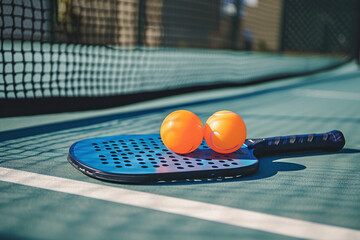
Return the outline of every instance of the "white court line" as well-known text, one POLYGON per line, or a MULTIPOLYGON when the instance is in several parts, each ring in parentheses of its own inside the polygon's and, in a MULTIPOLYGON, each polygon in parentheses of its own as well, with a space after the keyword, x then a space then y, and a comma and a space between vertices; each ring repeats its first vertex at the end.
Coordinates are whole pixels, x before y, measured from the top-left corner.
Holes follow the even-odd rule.
POLYGON ((325 90, 305 89, 297 89, 299 90, 294 90, 293 93, 298 96, 303 96, 317 98, 334 99, 349 100, 360 101, 360 93, 349 92, 335 91, 325 90))
POLYGON ((170 213, 221 223, 252 229, 299 238, 314 239, 360 239, 360 231, 351 229, 304 221, 246 210, 195 201, 142 192, 97 184, 33 173, 17 170, 0 167, 0 181, 8 182, 76 195, 107 201, 170 213))

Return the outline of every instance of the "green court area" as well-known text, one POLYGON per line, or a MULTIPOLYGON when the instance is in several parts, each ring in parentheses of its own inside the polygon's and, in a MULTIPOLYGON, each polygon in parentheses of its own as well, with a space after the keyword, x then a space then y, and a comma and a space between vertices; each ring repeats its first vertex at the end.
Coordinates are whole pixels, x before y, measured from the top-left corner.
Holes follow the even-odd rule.
MULTIPOLYGON (((337 69, 300 77, 250 86, 218 89, 174 96, 111 109, 21 117, 0 118, 0 239, 305 239, 360 239, 360 136, 360 72, 356 63, 349 63, 337 69), (122 134, 142 134, 159 133, 161 123, 167 114, 178 109, 185 109, 196 113, 204 123, 210 115, 219 110, 230 110, 240 115, 246 123, 249 139, 285 135, 327 132, 334 129, 342 130, 346 139, 346 145, 340 152, 264 158, 260 159, 260 168, 256 174, 235 180, 144 185, 129 185, 104 182, 86 176, 70 165, 66 159, 69 147, 77 141, 89 138, 122 134)), ((179 52, 192 61, 207 65, 207 77, 219 78, 209 73, 213 68, 198 59, 179 52)), ((270 61, 283 60, 284 64, 271 64, 280 68, 287 68, 286 64, 292 62, 279 58, 271 58, 270 61)), ((207 61, 213 61, 212 57, 206 56, 207 61)), ((247 55, 247 61, 251 61, 251 56, 247 55)), ((157 65, 154 69, 165 69, 157 65)), ((262 61, 270 60, 262 56, 262 61)), ((202 68, 193 67, 200 72, 202 68)), ((152 64, 157 61, 146 61, 152 64)), ((251 69, 254 74, 259 73, 251 69)))

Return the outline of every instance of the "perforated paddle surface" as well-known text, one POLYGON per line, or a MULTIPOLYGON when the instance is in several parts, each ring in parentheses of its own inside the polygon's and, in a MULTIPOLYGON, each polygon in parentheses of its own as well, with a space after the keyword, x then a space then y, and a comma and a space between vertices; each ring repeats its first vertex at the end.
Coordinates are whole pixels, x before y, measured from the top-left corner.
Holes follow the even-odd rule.
MULTIPOLYGON (((166 148, 161 139, 159 134, 152 134, 150 135, 126 135, 105 137, 83 140, 73 144, 70 149, 69 159, 74 166, 74 162, 79 163, 82 167, 86 166, 90 170, 116 175, 129 174, 133 175, 154 174, 205 171, 209 171, 231 169, 240 169, 256 165, 258 161, 248 149, 245 143, 242 148, 231 154, 219 154, 210 149, 204 141, 198 149, 191 153, 187 154, 177 154, 166 148)), ((86 173, 84 169, 80 169, 76 166, 80 170, 86 173)), ((215 173, 210 176, 215 176, 215 173)))

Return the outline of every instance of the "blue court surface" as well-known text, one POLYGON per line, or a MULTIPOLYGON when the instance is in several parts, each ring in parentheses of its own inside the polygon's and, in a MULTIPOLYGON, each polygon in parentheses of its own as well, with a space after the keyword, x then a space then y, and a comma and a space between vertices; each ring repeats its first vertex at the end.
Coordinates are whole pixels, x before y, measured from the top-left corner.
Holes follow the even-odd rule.
POLYGON ((4 118, 0 119, 0 239, 190 239, 360 239, 360 94, 360 72, 358 66, 351 62, 336 69, 311 75, 244 87, 225 88, 180 95, 104 110, 4 118), (240 115, 246 123, 249 139, 285 135, 327 132, 334 129, 342 130, 346 139, 346 145, 340 152, 264 158, 260 159, 260 168, 256 174, 243 178, 220 181, 142 185, 116 184, 97 180, 86 176, 69 164, 67 154, 70 146, 75 142, 89 138, 127 134, 157 134, 166 115, 177 109, 185 109, 196 113, 204 123, 210 115, 219 110, 230 110, 240 115))

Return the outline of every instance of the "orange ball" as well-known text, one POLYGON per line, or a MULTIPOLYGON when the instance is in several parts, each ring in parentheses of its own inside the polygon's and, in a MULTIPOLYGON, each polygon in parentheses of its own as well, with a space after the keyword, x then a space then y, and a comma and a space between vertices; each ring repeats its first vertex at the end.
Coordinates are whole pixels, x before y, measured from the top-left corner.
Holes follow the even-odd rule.
POLYGON ((189 111, 183 110, 178 110, 169 114, 164 120, 161 126, 160 134, 163 142, 166 147, 172 151, 181 154, 189 153, 193 151, 199 147, 202 142, 203 138, 203 126, 201 120, 193 113, 189 111))
POLYGON ((241 117, 233 112, 229 111, 220 111, 213 114, 207 121, 205 125, 204 137, 206 142, 210 148, 219 153, 229 153, 233 152, 237 150, 242 146, 246 139, 246 126, 244 122, 241 117))

